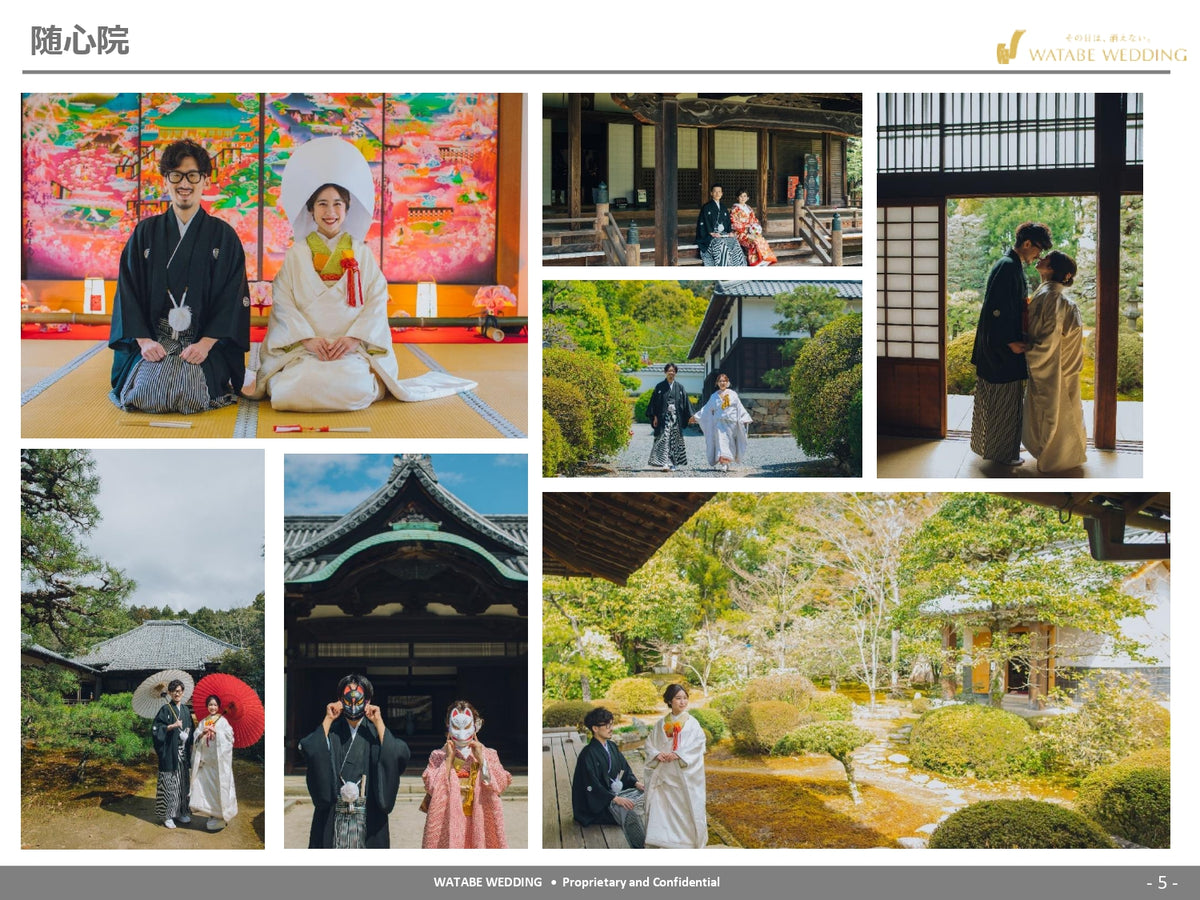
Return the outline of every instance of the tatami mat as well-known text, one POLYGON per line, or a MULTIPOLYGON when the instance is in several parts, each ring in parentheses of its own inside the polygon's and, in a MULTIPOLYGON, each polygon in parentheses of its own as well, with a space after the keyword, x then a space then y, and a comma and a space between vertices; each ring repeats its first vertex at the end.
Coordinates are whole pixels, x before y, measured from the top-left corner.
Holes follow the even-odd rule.
POLYGON ((420 375, 433 366, 480 382, 476 393, 417 403, 402 403, 389 396, 363 411, 348 413, 302 413, 274 411, 267 402, 242 401, 236 406, 189 416, 153 416, 119 411, 107 398, 112 355, 100 345, 65 342, 22 342, 22 394, 22 435, 26 438, 195 438, 248 436, 331 439, 360 437, 485 438, 522 436, 526 420, 526 345, 424 345, 421 352, 437 351, 424 358, 411 352, 408 345, 395 346, 401 379, 420 375), (272 427, 278 424, 338 427, 369 427, 371 431, 275 435, 272 427), (150 427, 150 420, 191 422, 188 429, 150 427))
POLYGON ((473 393, 488 406, 522 432, 528 434, 528 345, 502 344, 486 345, 423 345, 418 348, 450 373, 477 381, 479 386, 473 393))
POLYGON ((25 392, 73 361, 98 348, 99 342, 53 341, 21 341, 21 392, 25 392))
POLYGON ((233 437, 237 405, 188 416, 179 415, 152 417, 145 414, 122 412, 107 397, 112 357, 110 353, 101 350, 22 406, 22 438, 71 438, 76 437, 185 439, 196 438, 233 437), (151 420, 192 423, 190 428, 163 428, 146 425, 151 420))
POLYGON ((259 403, 257 437, 314 438, 320 440, 351 438, 409 437, 414 438, 494 438, 504 436, 467 405, 460 395, 416 403, 405 403, 389 396, 360 411, 339 413, 299 413, 272 410, 268 399, 259 403), (308 432, 277 435, 273 430, 274 425, 292 425, 343 427, 369 427, 372 431, 364 433, 324 433, 308 432))

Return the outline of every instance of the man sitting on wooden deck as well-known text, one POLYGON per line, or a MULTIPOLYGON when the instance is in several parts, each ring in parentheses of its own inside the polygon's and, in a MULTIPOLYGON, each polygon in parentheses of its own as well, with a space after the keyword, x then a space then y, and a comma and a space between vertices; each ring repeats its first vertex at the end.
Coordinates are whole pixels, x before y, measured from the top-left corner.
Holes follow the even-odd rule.
POLYGON ((585 716, 584 725, 592 733, 592 740, 580 751, 572 783, 573 818, 583 826, 614 823, 620 826, 630 847, 636 849, 644 848, 645 830, 644 784, 638 780, 621 752, 611 741, 614 724, 614 714, 602 707, 596 707, 585 716))

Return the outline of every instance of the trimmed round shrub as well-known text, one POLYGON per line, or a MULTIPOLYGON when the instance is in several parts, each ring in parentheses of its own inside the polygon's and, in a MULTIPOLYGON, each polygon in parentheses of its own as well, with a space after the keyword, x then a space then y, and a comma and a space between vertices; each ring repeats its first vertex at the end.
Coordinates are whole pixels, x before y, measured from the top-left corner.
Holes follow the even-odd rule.
POLYGON ((563 435, 559 425, 548 411, 543 409, 542 463, 544 477, 552 477, 566 471, 571 467, 572 455, 570 447, 563 435))
POLYGON ((590 413, 594 439, 593 452, 602 455, 615 453, 629 442, 630 411, 616 366, 584 352, 575 352, 559 349, 546 349, 543 353, 543 376, 550 378, 556 378, 574 385, 583 395, 586 401, 585 409, 590 413))
POLYGON ((1143 335, 1123 329, 1119 335, 1117 359, 1117 389, 1120 394, 1141 397, 1143 388, 1143 335))
POLYGON ((707 705, 708 709, 717 711, 722 717, 728 723, 734 711, 744 702, 740 692, 729 692, 713 696, 709 701, 707 705))
POLYGON ((976 387, 977 372, 971 361, 975 337, 975 328, 959 335, 946 344, 947 364, 947 393, 954 395, 973 395, 976 387))
POLYGON ((862 346, 862 316, 848 315, 839 318, 822 328, 801 349, 791 374, 790 395, 793 435, 805 453, 812 456, 832 456, 840 465, 851 465, 856 458, 861 469, 862 446, 853 442, 855 432, 861 439, 862 346), (852 410, 857 398, 860 422, 851 424, 852 410))
POLYGON ((911 708, 913 712, 922 715, 928 712, 931 708, 929 699, 923 696, 915 696, 911 702, 911 708))
POLYGON ((661 693, 653 683, 646 679, 633 677, 620 679, 609 685, 605 698, 606 702, 610 700, 621 707, 625 714, 642 714, 659 712, 665 705, 662 700, 661 693))
POLYGON ((787 702, 799 709, 807 709, 816 690, 811 680, 799 674, 760 677, 748 681, 742 693, 742 702, 749 703, 771 700, 787 702))
POLYGON ((814 694, 808 709, 811 715, 818 721, 837 722, 847 722, 852 719, 854 704, 850 698, 843 695, 821 691, 814 694))
POLYGON ((695 709, 689 708, 688 712, 712 738, 712 742, 721 741, 728 733, 728 728, 722 715, 714 709, 708 708, 701 708, 695 709))
POLYGON ((792 704, 777 700, 769 700, 746 703, 736 709, 728 722, 736 751, 741 753, 762 754, 769 753, 783 736, 807 721, 808 717, 792 704))
POLYGON ((650 424, 648 409, 653 393, 653 387, 640 394, 637 398, 634 405, 634 420, 639 423, 650 424))
POLYGON ((1077 800, 1078 810, 1098 823, 1110 832, 1142 846, 1166 849, 1170 844, 1170 771, 1169 750, 1157 749, 1137 753, 1117 763, 1097 769, 1081 782, 1077 800))
POLYGON ((1000 779, 1021 771, 1029 754, 1027 743, 1031 730, 1021 717, 1001 709, 976 705, 956 705, 932 711, 921 718, 913 727, 910 737, 909 755, 914 765, 946 775, 959 776, 972 772, 980 779, 1000 779))
POLYGON ((571 464, 587 459, 591 454, 595 441, 592 421, 589 415, 584 393, 575 386, 561 379, 546 376, 542 381, 543 399, 543 409, 557 422, 562 437, 569 449, 571 464))
POLYGON ((1078 813, 1054 804, 1033 799, 985 801, 971 805, 949 816, 931 835, 929 845, 930 849, 1070 849, 1113 848, 1113 843, 1097 825, 1078 813))
POLYGON ((581 700, 567 700, 557 702, 550 705, 543 711, 542 722, 543 727, 573 727, 583 730, 583 718, 596 706, 592 702, 581 700))

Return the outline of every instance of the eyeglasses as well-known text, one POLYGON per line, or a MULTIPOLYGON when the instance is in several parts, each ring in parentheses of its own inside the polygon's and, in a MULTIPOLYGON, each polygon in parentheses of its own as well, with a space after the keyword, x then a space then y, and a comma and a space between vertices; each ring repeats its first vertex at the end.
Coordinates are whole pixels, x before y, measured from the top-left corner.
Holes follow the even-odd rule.
POLYGON ((176 170, 168 172, 165 176, 170 183, 175 184, 179 184, 185 179, 191 184, 197 184, 206 176, 198 170, 193 170, 185 172, 176 170))

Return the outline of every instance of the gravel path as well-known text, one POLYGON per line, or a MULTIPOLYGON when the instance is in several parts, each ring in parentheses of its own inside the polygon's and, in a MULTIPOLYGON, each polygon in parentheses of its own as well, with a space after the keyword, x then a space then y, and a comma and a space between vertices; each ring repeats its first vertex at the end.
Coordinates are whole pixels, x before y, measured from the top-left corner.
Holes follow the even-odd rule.
POLYGON ((726 473, 715 470, 707 464, 704 438, 697 426, 690 426, 685 432, 685 443, 689 464, 670 473, 647 465, 654 436, 650 424, 635 423, 632 427, 633 436, 627 446, 603 465, 581 473, 588 476, 669 478, 677 476, 724 478, 751 477, 835 477, 842 476, 830 459, 816 459, 805 456, 791 435, 757 437, 752 434, 749 440, 747 458, 726 473))

